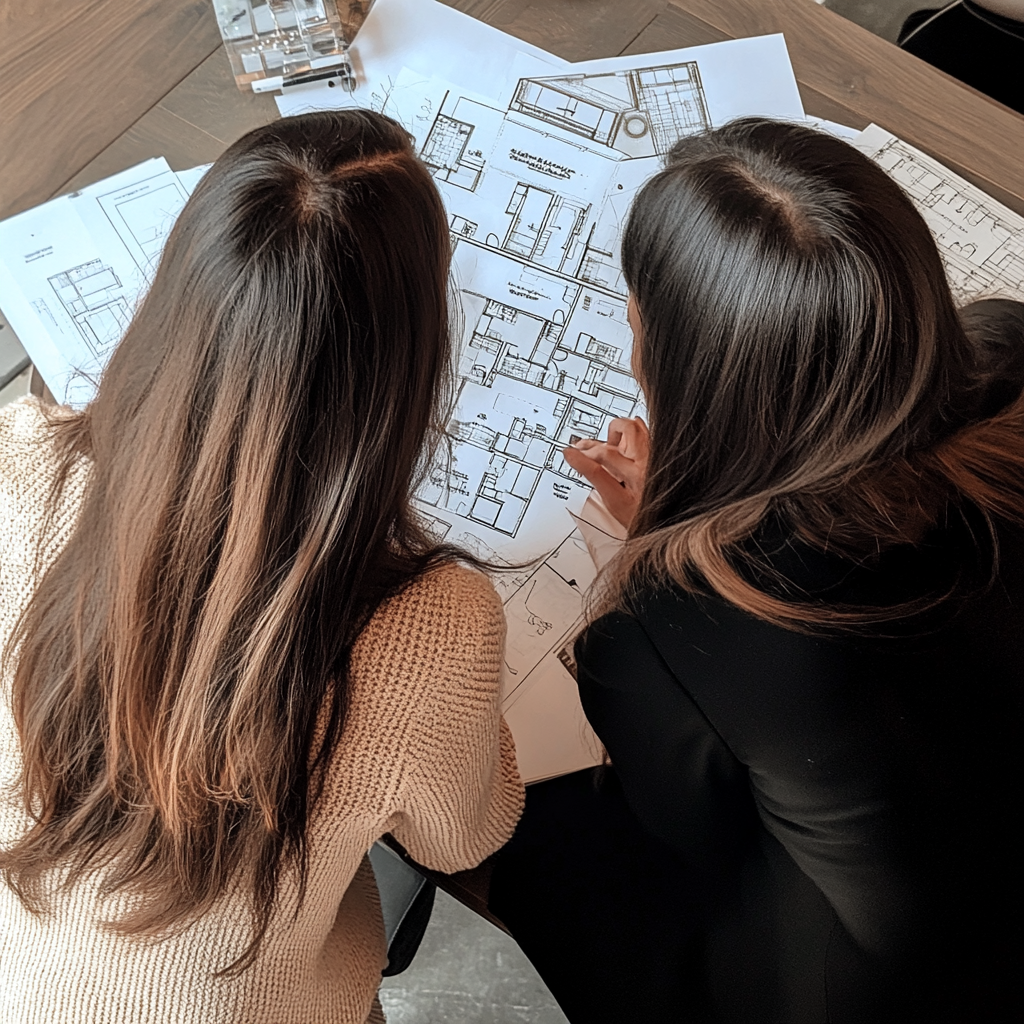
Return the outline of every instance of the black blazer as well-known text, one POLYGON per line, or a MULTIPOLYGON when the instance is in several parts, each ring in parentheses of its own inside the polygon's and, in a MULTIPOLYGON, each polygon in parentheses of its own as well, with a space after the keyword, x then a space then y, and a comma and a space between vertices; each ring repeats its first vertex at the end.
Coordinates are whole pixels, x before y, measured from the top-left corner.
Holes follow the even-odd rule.
POLYGON ((806 635, 767 624, 716 598, 666 590, 641 594, 628 611, 605 615, 576 644, 581 699, 588 718, 607 747, 631 808, 646 828, 677 850, 696 901, 699 967, 718 1019, 728 1022, 1014 1020, 1020 1012, 1021 817, 1022 685, 1024 681, 1024 539, 1018 530, 1000 526, 998 572, 992 579, 993 553, 979 515, 956 516, 919 548, 895 548, 868 565, 844 561, 790 541, 780 529, 760 538, 775 568, 809 594, 828 601, 883 605, 928 593, 955 593, 929 614, 853 636, 806 635))

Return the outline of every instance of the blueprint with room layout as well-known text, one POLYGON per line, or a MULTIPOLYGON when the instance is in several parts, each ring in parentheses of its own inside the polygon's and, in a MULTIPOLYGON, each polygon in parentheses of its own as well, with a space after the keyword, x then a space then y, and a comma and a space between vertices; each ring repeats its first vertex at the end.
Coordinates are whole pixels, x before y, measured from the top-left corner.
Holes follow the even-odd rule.
MULTIPOLYGON (((574 521, 591 487, 564 462, 562 449, 580 438, 605 436, 610 420, 643 414, 642 396, 630 368, 632 335, 626 319, 627 290, 617 255, 625 221, 638 188, 659 169, 668 150, 680 138, 714 124, 715 95, 692 51, 587 66, 587 70, 546 68, 524 58, 518 66, 530 69, 496 100, 407 68, 373 86, 370 103, 408 128, 446 203, 453 250, 453 272, 464 320, 456 409, 448 427, 449 451, 432 468, 417 498, 435 532, 500 564, 533 561, 531 567, 494 576, 509 623, 504 680, 504 708, 515 733, 516 704, 543 680, 547 689, 573 687, 565 647, 581 626, 586 593, 596 571, 574 521)), ((795 86, 773 113, 786 117, 802 117, 795 86)), ((782 46, 775 40, 765 44, 781 75, 792 75, 782 46)), ((292 99, 289 112, 302 110, 292 99)))
MULTIPOLYGON (((102 358, 116 343, 127 327, 130 317, 130 304, 123 283, 114 270, 101 259, 97 258, 47 277, 49 282, 61 305, 77 328, 85 344, 97 359, 102 358)), ((33 307, 43 315, 50 316, 45 298, 33 300, 33 307)))
POLYGON ((0 223, 0 304, 25 348, 57 400, 82 405, 92 397, 99 374, 128 325, 154 271, 169 230, 205 168, 175 174, 162 159, 153 159, 73 194, 62 197, 0 223))
MULTIPOLYGON (((589 555, 567 512, 578 512, 591 488, 563 461, 562 448, 580 438, 603 436, 611 419, 641 413, 641 393, 630 371, 631 335, 625 312, 627 293, 616 255, 622 224, 636 189, 654 168, 654 159, 634 159, 614 148, 615 131, 582 134, 579 124, 561 124, 512 103, 504 109, 433 80, 427 83, 400 75, 385 107, 398 113, 404 99, 416 96, 403 120, 417 128, 421 154, 446 200, 464 331, 458 370, 458 399, 449 427, 450 455, 434 465, 418 499, 449 538, 498 562, 542 561, 525 570, 495 576, 509 625, 504 676, 504 708, 514 726, 514 703, 546 675, 549 685, 572 684, 557 656, 580 625, 585 593, 595 574, 589 555)), ((581 118, 581 105, 570 98, 565 103, 581 118)))
POLYGON ((711 126, 697 61, 681 61, 677 63, 604 73, 582 73, 520 79, 509 107, 510 111, 565 130, 591 142, 606 147, 627 158, 649 157, 667 153, 680 137, 711 126))
POLYGON ((875 125, 870 125, 853 144, 881 165, 908 193, 932 230, 945 263, 950 284, 958 304, 985 297, 1004 297, 1024 301, 1024 218, 1000 204, 981 190, 911 145, 875 125))

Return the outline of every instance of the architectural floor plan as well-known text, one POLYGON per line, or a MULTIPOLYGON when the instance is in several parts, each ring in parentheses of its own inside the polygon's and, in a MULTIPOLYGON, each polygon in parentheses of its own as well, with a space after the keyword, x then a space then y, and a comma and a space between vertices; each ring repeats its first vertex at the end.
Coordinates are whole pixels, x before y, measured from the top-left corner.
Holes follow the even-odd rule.
POLYGON ((602 74, 578 74, 521 79, 509 107, 510 113, 563 129, 592 143, 606 147, 627 158, 664 155, 680 137, 712 127, 697 62, 691 61, 602 74))
POLYGON ((130 305, 121 280, 112 268, 101 259, 95 259, 50 276, 48 280, 63 308, 77 328, 85 343, 97 359, 102 358, 118 341, 127 327, 130 317, 130 305))
POLYGON ((802 118, 799 96, 780 36, 558 68, 522 54, 491 94, 481 94, 420 67, 388 68, 372 61, 376 74, 352 100, 322 90, 279 99, 282 114, 325 106, 370 105, 396 119, 409 130, 446 203, 453 250, 453 275, 464 319, 456 410, 448 426, 449 456, 436 463, 417 498, 434 531, 498 564, 529 564, 525 569, 494 573, 508 623, 502 706, 531 779, 596 763, 600 750, 582 715, 566 649, 584 621, 586 594, 597 572, 572 516, 579 513, 591 488, 561 457, 564 447, 583 437, 604 437, 611 419, 643 414, 642 396, 630 369, 632 336, 626 318, 627 289, 617 255, 631 201, 679 138, 745 112, 802 118), (559 737, 544 734, 547 722, 561 721, 559 737))
MULTIPOLYGON (((626 317, 627 288, 617 259, 621 233, 636 190, 660 167, 662 158, 681 136, 710 127, 709 102, 697 60, 663 60, 647 64, 637 57, 633 67, 587 73, 554 73, 521 78, 503 103, 406 69, 375 91, 375 105, 411 130, 446 202, 464 325, 457 408, 449 425, 450 457, 435 465, 419 496, 423 508, 447 538, 501 563, 541 559, 529 568, 494 576, 509 623, 504 682, 504 710, 514 728, 519 702, 540 684, 570 700, 576 688, 566 668, 564 649, 581 626, 586 592, 596 572, 570 514, 579 512, 590 488, 563 460, 562 449, 579 438, 604 436, 611 419, 642 414, 642 396, 630 368, 632 338, 626 317)), ((595 747, 580 713, 578 764, 592 763, 595 747)))
POLYGON ((168 233, 204 168, 176 175, 162 159, 153 159, 69 196, 64 196, 0 223, 0 296, 18 336, 56 398, 81 404, 91 399, 98 375, 126 328, 154 270, 168 233))
POLYGON ((909 144, 872 124, 854 144, 881 165, 910 195, 934 234, 945 263, 952 290, 959 304, 985 297, 1006 297, 1024 301, 1024 219, 995 201, 975 186, 909 144))

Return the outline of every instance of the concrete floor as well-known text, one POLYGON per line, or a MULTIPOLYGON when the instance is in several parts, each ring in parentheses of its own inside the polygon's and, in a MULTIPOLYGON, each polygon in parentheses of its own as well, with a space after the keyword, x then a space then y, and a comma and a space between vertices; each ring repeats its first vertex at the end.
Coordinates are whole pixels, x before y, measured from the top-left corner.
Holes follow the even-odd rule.
POLYGON ((384 980, 379 996, 389 1024, 569 1024, 527 958, 508 936, 439 890, 428 930, 413 964, 401 975, 384 980))

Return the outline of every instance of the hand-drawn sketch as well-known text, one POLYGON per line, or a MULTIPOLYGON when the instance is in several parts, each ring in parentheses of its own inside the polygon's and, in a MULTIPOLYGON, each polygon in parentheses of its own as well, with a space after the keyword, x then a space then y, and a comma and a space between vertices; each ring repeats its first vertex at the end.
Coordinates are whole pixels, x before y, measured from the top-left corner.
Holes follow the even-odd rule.
POLYGON ((1024 219, 995 201, 979 189, 912 146, 879 127, 871 125, 853 143, 883 167, 907 192, 932 230, 944 261, 955 298, 961 304, 984 297, 1005 297, 1024 300, 1024 219))
POLYGON ((150 276, 172 226, 188 198, 188 193, 173 172, 153 182, 146 182, 97 194, 96 201, 110 221, 114 229, 132 254, 141 271, 150 276))
POLYGON ((61 303, 73 321, 86 344, 96 357, 101 357, 113 347, 124 333, 130 318, 130 309, 120 279, 111 267, 105 265, 101 259, 95 259, 49 277, 48 280, 61 303))
POLYGON ((444 181, 473 191, 479 183, 484 166, 480 151, 467 151, 473 131, 473 125, 439 113, 419 155, 436 177, 444 181))
POLYGON ((597 574, 585 543, 578 532, 572 532, 545 560, 520 576, 510 579, 503 573, 494 580, 504 602, 508 628, 503 679, 503 706, 508 709, 527 694, 540 675, 537 670, 546 662, 545 670, 549 672, 556 662, 565 667, 560 652, 583 629, 586 595, 597 574))

